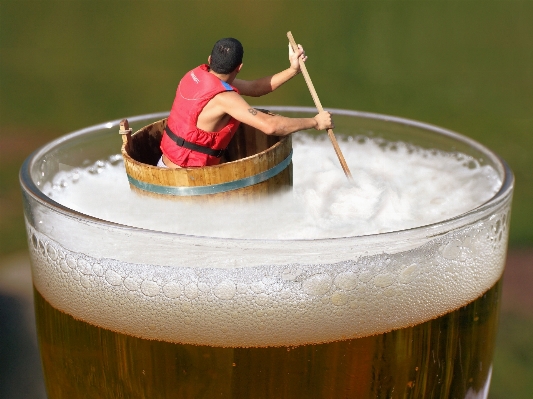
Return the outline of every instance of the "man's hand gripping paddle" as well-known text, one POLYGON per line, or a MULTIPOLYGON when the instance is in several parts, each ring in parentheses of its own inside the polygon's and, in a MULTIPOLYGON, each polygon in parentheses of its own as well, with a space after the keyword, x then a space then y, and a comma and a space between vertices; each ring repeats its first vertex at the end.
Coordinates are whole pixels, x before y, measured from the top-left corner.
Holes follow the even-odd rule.
MULTIPOLYGON (((308 87, 315 104, 315 105, 319 112, 323 112, 324 111, 310 77, 305 65, 305 64, 301 58, 299 59, 300 68, 308 87)), ((341 151, 334 134, 333 129, 330 128, 326 130, 328 134, 343 170, 348 179, 352 180, 352 176, 347 164, 341 151)), ((298 47, 293 37, 291 31, 287 32, 287 36, 292 47, 293 51, 297 51, 298 47)))

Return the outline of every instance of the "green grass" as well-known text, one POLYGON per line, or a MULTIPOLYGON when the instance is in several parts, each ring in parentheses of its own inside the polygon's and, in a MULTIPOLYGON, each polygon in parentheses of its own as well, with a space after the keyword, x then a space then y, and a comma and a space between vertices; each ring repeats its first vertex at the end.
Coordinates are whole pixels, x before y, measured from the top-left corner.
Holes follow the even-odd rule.
POLYGON ((494 363, 491 387, 489 399, 530 399, 533 391, 533 349, 533 337, 531 333, 533 330, 533 319, 509 313, 503 313, 500 319, 496 349, 494 359, 494 363))
POLYGON ((19 162, 11 163, 8 164, 0 170, 0 256, 10 253, 20 251, 26 249, 26 237, 23 217, 22 212, 22 199, 18 185, 17 170, 20 166, 19 162))

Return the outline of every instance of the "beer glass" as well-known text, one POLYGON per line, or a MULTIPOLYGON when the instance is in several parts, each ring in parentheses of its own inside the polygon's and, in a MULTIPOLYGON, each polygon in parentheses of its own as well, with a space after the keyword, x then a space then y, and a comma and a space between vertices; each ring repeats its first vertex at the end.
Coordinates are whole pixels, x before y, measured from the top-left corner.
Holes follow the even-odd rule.
MULTIPOLYGON (((458 216, 444 218, 440 222, 399 231, 351 237, 305 240, 231 239, 168 233, 127 226, 88 216, 59 204, 42 187, 59 171, 72 171, 91 164, 96 174, 105 162, 119 162, 118 120, 70 133, 37 150, 24 162, 20 174, 33 279, 39 344, 49 398, 476 398, 487 398, 497 326, 502 274, 505 262, 514 176, 504 161, 479 143, 445 129, 401 118, 344 110, 332 110, 340 142, 368 137, 456 154, 460 152, 495 169, 502 182, 496 193, 486 202, 458 216)), ((268 107, 272 111, 295 117, 314 116, 314 109, 297 107, 268 107)), ((133 131, 167 115, 154 114, 129 118, 133 131)))

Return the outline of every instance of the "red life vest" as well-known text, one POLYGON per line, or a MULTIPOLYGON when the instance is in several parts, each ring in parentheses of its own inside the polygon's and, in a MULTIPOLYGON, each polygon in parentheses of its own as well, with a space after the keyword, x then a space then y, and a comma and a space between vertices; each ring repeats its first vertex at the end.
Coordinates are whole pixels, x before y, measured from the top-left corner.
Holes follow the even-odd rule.
MULTIPOLYGON (((213 97, 222 92, 229 91, 239 92, 236 88, 221 80, 209 72, 209 66, 204 64, 188 72, 181 80, 178 86, 175 99, 168 120, 168 126, 175 135, 191 143, 216 150, 225 149, 241 123, 232 117, 222 129, 216 132, 207 132, 197 127, 198 117, 205 106, 213 97)), ((196 167, 214 165, 220 163, 220 158, 179 146, 164 132, 160 147, 163 153, 174 163, 183 167, 196 167)))

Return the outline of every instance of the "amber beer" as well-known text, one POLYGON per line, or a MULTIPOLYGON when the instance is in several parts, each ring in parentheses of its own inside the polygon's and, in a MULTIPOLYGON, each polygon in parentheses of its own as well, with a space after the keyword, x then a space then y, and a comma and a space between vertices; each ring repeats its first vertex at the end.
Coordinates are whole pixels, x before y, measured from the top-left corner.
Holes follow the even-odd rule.
POLYGON ((55 309, 35 290, 35 300, 40 346, 49 399, 101 398, 359 398, 484 398, 490 381, 492 357, 496 334, 501 283, 499 282, 481 296, 469 304, 445 315, 415 326, 369 337, 293 347, 239 348, 179 344, 138 338, 94 326, 55 309))

